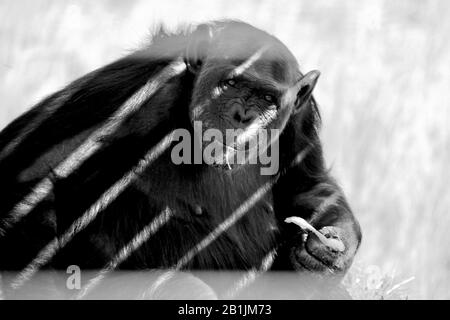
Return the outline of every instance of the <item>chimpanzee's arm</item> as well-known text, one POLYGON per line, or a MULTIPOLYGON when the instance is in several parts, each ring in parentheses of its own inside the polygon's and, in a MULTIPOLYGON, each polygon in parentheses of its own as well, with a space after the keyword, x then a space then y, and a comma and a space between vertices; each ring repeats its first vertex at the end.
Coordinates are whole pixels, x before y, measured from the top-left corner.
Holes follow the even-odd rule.
POLYGON ((285 168, 280 177, 274 189, 275 205, 275 211, 279 224, 281 243, 278 253, 278 257, 273 267, 275 269, 307 270, 311 271, 338 274, 343 274, 350 266, 361 241, 361 233, 359 224, 353 214, 342 191, 326 170, 324 164, 321 145, 314 128, 305 126, 305 118, 301 119, 303 127, 294 122, 290 124, 281 140, 280 150, 289 145, 291 154, 282 159, 285 168), (343 251, 332 250, 326 245, 313 233, 304 232, 301 228, 294 224, 284 222, 285 218, 293 216, 300 217, 304 219, 328 238, 334 238, 342 242, 345 248, 343 251))

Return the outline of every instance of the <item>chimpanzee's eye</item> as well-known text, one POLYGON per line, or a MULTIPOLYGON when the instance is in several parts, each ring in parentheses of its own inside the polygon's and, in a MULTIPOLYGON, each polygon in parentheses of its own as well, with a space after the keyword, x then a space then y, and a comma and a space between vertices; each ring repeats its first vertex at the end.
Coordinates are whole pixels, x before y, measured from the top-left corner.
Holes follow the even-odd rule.
POLYGON ((234 87, 236 84, 236 80, 232 79, 227 79, 226 81, 225 79, 225 84, 229 86, 234 87))
POLYGON ((274 96, 270 95, 271 94, 266 94, 265 96, 264 94, 264 99, 269 102, 272 103, 276 100, 275 99, 274 96))

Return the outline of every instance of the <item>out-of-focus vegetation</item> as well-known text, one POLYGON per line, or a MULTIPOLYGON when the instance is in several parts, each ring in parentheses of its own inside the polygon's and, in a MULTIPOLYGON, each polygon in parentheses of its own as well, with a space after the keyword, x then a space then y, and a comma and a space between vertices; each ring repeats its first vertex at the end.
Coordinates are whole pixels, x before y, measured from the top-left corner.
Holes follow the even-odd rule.
POLYGON ((235 18, 245 20, 274 34, 284 41, 298 58, 304 71, 319 69, 322 73, 316 92, 323 116, 323 138, 327 161, 346 192, 363 229, 364 239, 354 267, 346 280, 353 295, 358 298, 450 298, 450 183, 450 104, 450 2, 446 0, 385 0, 373 1, 343 0, 289 1, 285 0, 221 1, 147 1, 112 1, 2 0, 0 4, 0 123, 2 127, 41 98, 87 72, 117 58, 144 43, 156 23, 165 22, 170 28, 180 23, 221 18, 235 18))

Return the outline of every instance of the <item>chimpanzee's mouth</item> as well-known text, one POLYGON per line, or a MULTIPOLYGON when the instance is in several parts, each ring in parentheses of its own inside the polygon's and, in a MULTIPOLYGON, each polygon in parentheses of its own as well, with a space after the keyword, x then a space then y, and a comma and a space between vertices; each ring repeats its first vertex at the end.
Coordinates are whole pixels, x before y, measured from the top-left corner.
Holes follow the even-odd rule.
POLYGON ((230 146, 230 145, 219 143, 222 148, 223 152, 219 155, 213 159, 213 163, 211 165, 214 167, 226 170, 233 170, 238 168, 243 165, 247 164, 250 152, 249 148, 239 148, 235 145, 230 146))

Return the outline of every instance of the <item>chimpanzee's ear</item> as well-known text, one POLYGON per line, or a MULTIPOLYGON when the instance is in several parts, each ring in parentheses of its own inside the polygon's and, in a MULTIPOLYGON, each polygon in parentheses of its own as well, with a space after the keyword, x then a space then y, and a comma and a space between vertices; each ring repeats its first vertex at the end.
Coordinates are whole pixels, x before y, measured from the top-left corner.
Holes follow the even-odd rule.
POLYGON ((319 71, 314 70, 309 72, 300 79, 296 85, 297 91, 298 89, 297 98, 295 104, 295 108, 293 112, 296 113, 300 111, 304 105, 308 102, 312 95, 312 92, 315 86, 320 75, 319 71))
POLYGON ((211 26, 204 24, 200 24, 195 30, 189 37, 186 52, 186 63, 189 70, 194 73, 198 72, 207 55, 208 49, 213 36, 211 26))

